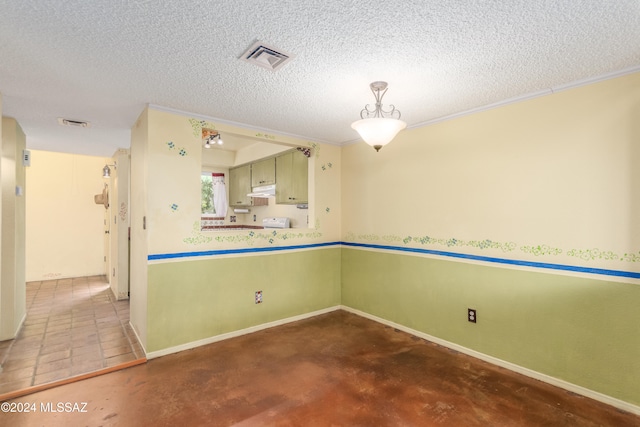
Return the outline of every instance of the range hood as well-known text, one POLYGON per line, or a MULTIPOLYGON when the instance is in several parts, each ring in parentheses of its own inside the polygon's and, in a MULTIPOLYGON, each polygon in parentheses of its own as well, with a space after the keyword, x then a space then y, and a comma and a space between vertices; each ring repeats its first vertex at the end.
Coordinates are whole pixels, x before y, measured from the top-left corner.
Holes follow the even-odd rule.
POLYGON ((248 197, 260 198, 264 198, 271 197, 275 196, 275 184, 272 184, 272 185, 253 187, 251 193, 247 194, 248 197))

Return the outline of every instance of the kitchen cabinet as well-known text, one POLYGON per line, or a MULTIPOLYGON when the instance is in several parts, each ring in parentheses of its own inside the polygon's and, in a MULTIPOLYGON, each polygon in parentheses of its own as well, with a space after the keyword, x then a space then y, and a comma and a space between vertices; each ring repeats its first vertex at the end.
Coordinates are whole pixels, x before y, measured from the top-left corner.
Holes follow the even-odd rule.
POLYGON ((247 196, 251 191, 251 164, 246 165, 235 168, 229 170, 229 206, 252 206, 252 198, 247 196))
POLYGON ((275 157, 276 175, 276 204, 299 204, 308 202, 308 159, 301 151, 293 150, 275 157))
POLYGON ((251 183, 252 187, 264 186, 273 184, 276 182, 275 169, 275 159, 272 157, 267 159, 256 162, 251 165, 251 183))

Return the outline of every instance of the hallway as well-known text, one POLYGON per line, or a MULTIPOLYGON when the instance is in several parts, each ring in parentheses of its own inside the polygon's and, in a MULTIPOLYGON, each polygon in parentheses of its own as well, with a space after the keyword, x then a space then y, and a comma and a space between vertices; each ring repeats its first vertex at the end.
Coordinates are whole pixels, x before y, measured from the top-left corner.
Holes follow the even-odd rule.
POLYGON ((36 408, 30 413, 2 413, 7 425, 36 426, 98 425, 157 426, 376 426, 640 426, 640 417, 448 349, 345 311, 337 311, 151 360, 145 364, 36 393, 5 403, 36 408), (69 403, 70 411, 47 411, 47 404, 54 402, 69 403))
POLYGON ((129 300, 116 301, 104 276, 85 277, 32 282, 26 283, 27 317, 16 339, 0 342, 0 394, 6 393, 73 377, 146 357, 129 324, 129 300))

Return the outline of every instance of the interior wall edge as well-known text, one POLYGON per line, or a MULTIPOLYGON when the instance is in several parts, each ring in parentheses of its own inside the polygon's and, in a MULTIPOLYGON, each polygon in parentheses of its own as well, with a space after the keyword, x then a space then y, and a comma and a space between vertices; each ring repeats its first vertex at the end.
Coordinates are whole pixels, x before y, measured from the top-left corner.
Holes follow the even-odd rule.
POLYGON ((135 326, 130 320, 128 323, 132 330, 145 355, 148 358, 146 347, 140 336, 139 332, 135 326))
POLYGON ((426 340, 492 364, 541 381, 566 390, 598 401, 628 412, 640 415, 640 406, 635 405, 627 402, 569 382, 541 373, 519 365, 482 353, 402 325, 342 304, 339 308, 349 312, 410 334, 426 340))

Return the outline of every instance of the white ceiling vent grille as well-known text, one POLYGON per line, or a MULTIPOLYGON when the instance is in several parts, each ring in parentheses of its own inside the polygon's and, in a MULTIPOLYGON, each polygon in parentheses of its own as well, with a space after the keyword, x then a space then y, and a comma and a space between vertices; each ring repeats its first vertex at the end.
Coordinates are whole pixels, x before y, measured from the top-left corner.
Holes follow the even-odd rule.
POLYGON ((85 128, 90 127, 90 123, 85 121, 72 120, 70 119, 58 118, 58 123, 63 126, 80 127, 85 128))
POLYGON ((242 60, 273 71, 276 71, 285 65, 296 56, 288 53, 262 42, 258 41, 251 46, 241 57, 242 60))

